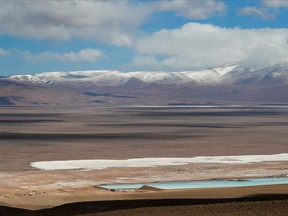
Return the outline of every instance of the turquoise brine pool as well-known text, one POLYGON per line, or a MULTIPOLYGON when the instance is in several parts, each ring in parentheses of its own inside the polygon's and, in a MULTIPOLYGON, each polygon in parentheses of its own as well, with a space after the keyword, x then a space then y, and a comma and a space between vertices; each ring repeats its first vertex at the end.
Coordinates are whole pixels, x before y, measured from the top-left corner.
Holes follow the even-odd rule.
POLYGON ((103 188, 108 189, 113 189, 117 190, 122 189, 138 189, 145 185, 161 189, 181 189, 204 188, 208 188, 231 187, 239 187, 250 186, 269 185, 284 184, 288 184, 288 180, 287 176, 282 178, 257 178, 235 179, 228 179, 230 180, 224 179, 216 180, 184 181, 157 182, 149 183, 142 183, 120 184, 116 184, 102 185, 99 187, 103 188))

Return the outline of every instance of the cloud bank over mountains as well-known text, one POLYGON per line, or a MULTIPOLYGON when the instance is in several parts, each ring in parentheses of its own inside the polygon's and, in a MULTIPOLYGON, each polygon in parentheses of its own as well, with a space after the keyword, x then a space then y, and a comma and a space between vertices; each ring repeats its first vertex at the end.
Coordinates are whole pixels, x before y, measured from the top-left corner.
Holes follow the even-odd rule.
POLYGON ((261 29, 222 28, 210 24, 189 23, 177 29, 159 31, 150 36, 138 40, 136 46, 137 52, 143 56, 143 61, 140 61, 139 57, 133 62, 134 66, 143 66, 151 64, 160 65, 164 67, 173 67, 176 69, 183 69, 187 68, 192 64, 197 67, 208 67, 212 65, 217 65, 232 62, 240 62, 247 64, 258 66, 270 66, 274 64, 288 60, 288 29, 271 29, 267 28, 261 29), (157 61, 157 56, 165 56, 164 59, 157 61), (148 59, 146 55, 150 56, 148 59))
MULTIPOLYGON (((73 42, 81 44, 86 41, 84 46, 76 46, 68 50, 40 50, 19 48, 15 45, 14 47, 4 47, 0 45, 0 59, 7 59, 17 56, 28 62, 51 62, 55 61, 62 62, 84 62, 97 63, 104 59, 112 59, 114 49, 122 49, 131 56, 127 61, 122 63, 122 69, 131 70, 139 69, 166 70, 187 70, 207 67, 235 62, 257 67, 265 67, 281 62, 286 62, 288 58, 288 28, 279 28, 263 27, 251 28, 223 26, 211 23, 211 19, 229 19, 231 7, 226 1, 210 0, 174 0, 152 1, 108 1, 94 0, 81 1, 77 0, 65 1, 16 1, 2 0, 0 4, 0 36, 24 39, 30 41, 43 41, 50 43, 56 41, 66 43, 73 42), (166 18, 167 14, 178 22, 155 30, 147 30, 151 24, 156 25, 159 17, 166 18)), ((252 17, 251 23, 258 19, 269 21, 276 20, 280 10, 288 7, 288 2, 279 0, 258 0, 257 5, 243 4, 237 6, 235 18, 252 17)))

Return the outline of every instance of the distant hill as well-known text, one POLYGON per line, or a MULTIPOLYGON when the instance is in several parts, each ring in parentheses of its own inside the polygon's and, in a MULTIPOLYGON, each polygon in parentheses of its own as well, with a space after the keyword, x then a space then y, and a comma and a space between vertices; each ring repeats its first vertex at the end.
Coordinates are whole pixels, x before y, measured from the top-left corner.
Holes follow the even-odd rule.
POLYGON ((32 75, 17 75, 0 78, 0 105, 6 105, 94 105, 104 106, 117 105, 161 105, 174 104, 231 103, 288 103, 288 64, 279 64, 264 69, 256 70, 236 64, 230 64, 197 71, 164 72, 152 71, 123 72, 110 70, 80 71, 62 72, 48 72, 32 75))

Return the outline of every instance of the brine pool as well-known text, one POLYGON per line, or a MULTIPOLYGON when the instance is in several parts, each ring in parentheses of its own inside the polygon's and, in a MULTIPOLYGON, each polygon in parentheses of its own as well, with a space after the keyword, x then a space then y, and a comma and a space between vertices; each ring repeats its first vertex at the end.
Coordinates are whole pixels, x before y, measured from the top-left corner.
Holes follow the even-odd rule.
POLYGON ((113 190, 112 189, 116 190, 127 189, 139 189, 145 185, 161 189, 181 189, 204 188, 209 188, 241 187, 250 186, 271 185, 284 184, 288 184, 288 177, 283 177, 279 178, 256 178, 234 179, 227 179, 204 180, 178 181, 160 182, 146 183, 142 183, 120 184, 109 184, 99 186, 102 188, 113 190))

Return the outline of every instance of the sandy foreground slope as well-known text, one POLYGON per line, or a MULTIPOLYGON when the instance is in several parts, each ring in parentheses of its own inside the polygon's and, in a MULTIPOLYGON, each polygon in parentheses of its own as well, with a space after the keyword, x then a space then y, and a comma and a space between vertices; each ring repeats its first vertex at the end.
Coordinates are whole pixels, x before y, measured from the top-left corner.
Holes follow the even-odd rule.
POLYGON ((73 188, 61 188, 43 191, 36 191, 36 194, 19 196, 14 197, 7 194, 2 197, 6 190, 1 190, 1 204, 7 206, 22 208, 29 208, 34 210, 43 208, 47 208, 60 205, 64 203, 75 203, 46 210, 34 211, 26 211, 17 209, 0 207, 0 215, 125 215, 129 214, 136 215, 202 215, 200 214, 215 215, 283 215, 288 209, 287 203, 288 197, 288 185, 275 185, 273 186, 259 186, 251 187, 203 189, 175 190, 156 190, 152 188, 144 188, 141 190, 125 193, 117 191, 113 192, 93 187, 73 188))

